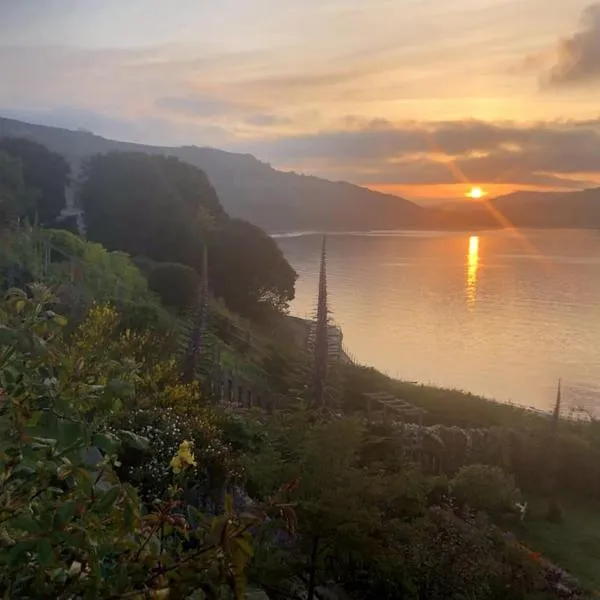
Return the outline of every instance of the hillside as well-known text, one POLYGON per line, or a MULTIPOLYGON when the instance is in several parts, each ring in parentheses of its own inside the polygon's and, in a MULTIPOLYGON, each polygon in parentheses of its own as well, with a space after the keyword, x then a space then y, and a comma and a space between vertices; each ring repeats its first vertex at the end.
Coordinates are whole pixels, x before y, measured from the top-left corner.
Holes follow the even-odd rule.
POLYGON ((499 211, 511 222, 523 227, 571 228, 600 228, 600 188, 594 188, 577 192, 563 193, 517 192, 492 199, 491 203, 495 209, 499 211))
POLYGON ((358 231, 398 229, 426 229, 459 230, 502 227, 508 222, 519 227, 546 228, 600 228, 600 188, 568 193, 519 191, 489 200, 488 204, 453 203, 433 208, 425 208, 393 195, 380 193, 345 182, 334 182, 312 176, 278 170, 248 154, 237 154, 212 148, 192 146, 176 147, 153 146, 107 139, 86 131, 76 131, 32 124, 0 117, 0 137, 23 137, 32 139, 63 155, 75 166, 90 155, 112 151, 133 152, 174 156, 205 171, 223 206, 230 215, 244 219, 271 233, 294 231, 358 231), (502 224, 496 217, 499 211, 503 215, 502 224))
POLYGON ((234 217, 242 218, 270 232, 308 230, 360 230, 414 227, 423 222, 426 211, 417 205, 396 196, 379 193, 344 182, 333 182, 315 177, 279 171, 248 154, 237 154, 206 147, 169 147, 151 146, 106 139, 88 132, 36 125, 10 119, 0 118, 0 137, 16 136, 30 138, 61 154, 75 165, 89 155, 114 151, 134 151, 175 156, 205 171, 216 190, 225 210, 234 217))

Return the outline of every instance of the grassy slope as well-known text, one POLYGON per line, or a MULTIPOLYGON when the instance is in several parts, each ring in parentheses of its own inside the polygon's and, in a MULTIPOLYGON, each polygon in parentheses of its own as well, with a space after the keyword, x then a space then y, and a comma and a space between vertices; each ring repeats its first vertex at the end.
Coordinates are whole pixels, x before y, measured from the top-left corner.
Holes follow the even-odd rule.
POLYGON ((600 503, 584 503, 580 500, 565 499, 561 502, 564 512, 564 519, 562 523, 551 523, 543 518, 545 503, 540 500, 531 502, 531 519, 520 533, 520 538, 532 549, 541 553, 576 576, 584 586, 592 590, 600 597, 600 503))
POLYGON ((520 407, 496 402, 462 391, 445 389, 394 380, 372 368, 349 365, 345 367, 345 391, 346 407, 352 410, 362 410, 364 406, 363 394, 367 392, 386 392, 426 410, 425 424, 435 424, 454 425, 467 428, 498 426, 509 426, 518 427, 542 423, 546 420, 538 414, 520 407))
MULTIPOLYGON (((505 426, 509 427, 548 426, 546 418, 520 407, 499 403, 458 390, 449 390, 394 380, 373 369, 354 365, 346 365, 342 367, 344 377, 343 392, 345 410, 364 410, 363 393, 377 391, 388 392, 427 410, 426 424, 440 423, 465 427, 505 426)), ((585 503, 581 500, 564 500, 561 505, 564 509, 564 522, 557 524, 551 523, 543 518, 546 506, 543 500, 530 500, 531 521, 527 522, 517 534, 519 538, 533 550, 539 552, 570 572, 588 589, 597 592, 600 599, 600 504, 585 503)), ((290 358, 295 356, 293 335, 290 339, 288 328, 280 322, 276 332, 267 332, 244 322, 250 332, 253 347, 262 347, 264 353, 285 347, 289 352, 282 365, 284 370, 291 367, 290 358)))

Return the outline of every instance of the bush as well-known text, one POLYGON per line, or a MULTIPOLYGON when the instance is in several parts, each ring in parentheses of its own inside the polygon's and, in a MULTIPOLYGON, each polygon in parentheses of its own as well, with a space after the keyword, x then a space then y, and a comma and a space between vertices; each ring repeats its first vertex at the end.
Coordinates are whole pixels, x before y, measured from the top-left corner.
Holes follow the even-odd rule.
POLYGON ((120 414, 133 395, 137 364, 125 358, 117 360, 103 331, 114 329, 118 319, 113 310, 99 307, 67 346, 62 331, 66 320, 51 309, 55 300, 42 285, 34 285, 29 296, 23 290, 11 290, 5 303, 0 302, 0 416, 0 597, 5 598, 188 598, 206 588, 218 598, 243 598, 245 584, 244 569, 252 553, 250 529, 258 527, 264 514, 259 506, 254 514, 237 515, 231 501, 225 501, 225 512, 213 518, 186 505, 185 487, 193 485, 196 474, 190 467, 221 457, 220 432, 206 418, 196 430, 197 444, 183 438, 183 429, 147 433, 177 442, 162 447, 174 485, 150 507, 144 507, 135 489, 117 478, 117 455, 125 448, 147 451, 147 440, 130 430, 108 430, 108 417, 120 414))
POLYGON ((200 283, 200 278, 196 271, 191 267, 177 263, 159 263, 154 266, 150 272, 148 282, 150 289, 159 295, 163 304, 178 311, 184 311, 193 307, 196 303, 198 299, 200 283))
POLYGON ((547 590, 543 567, 529 557, 528 553, 517 545, 506 540, 499 528, 481 522, 471 525, 448 511, 434 507, 422 521, 416 523, 408 533, 404 556, 401 562, 415 592, 407 597, 436 600, 476 598, 480 600, 521 600, 525 598, 550 598, 555 596, 547 590))
POLYGON ((473 509, 486 512, 493 518, 501 517, 507 513, 515 512, 515 504, 520 500, 520 492, 516 486, 513 477, 498 467, 476 464, 462 467, 451 482, 451 491, 460 507, 468 506, 473 509))

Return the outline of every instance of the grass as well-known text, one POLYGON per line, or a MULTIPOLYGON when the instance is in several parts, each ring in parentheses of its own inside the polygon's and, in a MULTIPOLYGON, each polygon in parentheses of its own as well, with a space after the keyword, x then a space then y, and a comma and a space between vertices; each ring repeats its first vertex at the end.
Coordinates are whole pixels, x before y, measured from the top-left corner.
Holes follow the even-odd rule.
POLYGON ((565 499, 560 503, 565 517, 561 523, 551 523, 544 519, 545 503, 540 500, 530 501, 531 519, 520 533, 520 538, 530 549, 541 553, 574 575, 588 590, 600 595, 600 503, 585 503, 580 500, 565 499))
POLYGON ((345 382, 344 396, 350 408, 356 411, 364 407, 363 394, 367 392, 386 392, 424 409, 426 413, 424 420, 425 425, 439 424, 469 428, 500 426, 511 427, 546 426, 546 418, 538 413, 519 406, 501 403, 463 391, 446 389, 395 380, 372 368, 355 365, 344 366, 345 382))

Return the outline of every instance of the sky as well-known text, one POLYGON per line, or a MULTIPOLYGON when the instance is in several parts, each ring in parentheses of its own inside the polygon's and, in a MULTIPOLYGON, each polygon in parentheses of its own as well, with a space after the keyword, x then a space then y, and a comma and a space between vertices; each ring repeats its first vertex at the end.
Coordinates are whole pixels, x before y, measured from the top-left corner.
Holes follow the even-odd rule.
POLYGON ((479 185, 493 195, 517 190, 571 190, 600 185, 600 1, 581 0, 185 0, 0 0, 0 115, 74 129, 86 129, 108 138, 154 144, 211 146, 237 152, 248 152, 278 168, 347 181, 419 201, 462 198, 471 185, 479 185))

